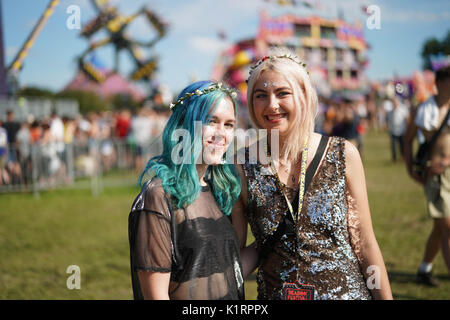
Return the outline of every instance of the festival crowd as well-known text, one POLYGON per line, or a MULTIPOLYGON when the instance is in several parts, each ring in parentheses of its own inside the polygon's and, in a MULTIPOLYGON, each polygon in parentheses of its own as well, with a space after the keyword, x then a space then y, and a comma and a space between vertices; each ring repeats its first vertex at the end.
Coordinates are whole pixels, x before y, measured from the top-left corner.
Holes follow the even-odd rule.
POLYGON ((100 156, 102 172, 121 167, 142 169, 143 159, 150 154, 150 147, 153 140, 160 135, 167 120, 167 112, 157 112, 149 108, 142 108, 134 114, 129 110, 125 109, 115 112, 93 112, 73 118, 59 116, 55 111, 48 117, 41 119, 35 119, 31 114, 26 121, 16 121, 14 110, 8 110, 5 116, 0 118, 0 186, 11 185, 28 185, 32 182, 33 176, 32 170, 34 164, 38 169, 36 175, 39 181, 46 181, 58 177, 67 180, 67 164, 69 160, 74 162, 75 169, 86 175, 92 174, 96 167, 92 154, 97 151, 100 156), (72 146, 70 154, 68 146, 72 146), (121 150, 124 154, 120 156, 121 150))
MULTIPOLYGON (((32 115, 28 115, 27 121, 16 121, 14 111, 9 109, 5 115, 0 116, 0 186, 11 185, 29 185, 32 181, 32 163, 36 164, 38 179, 45 180, 57 176, 67 180, 67 167, 68 157, 72 156, 80 175, 91 175, 97 166, 89 154, 96 150, 100 153, 102 172, 115 168, 127 168, 140 172, 151 154, 157 154, 155 139, 160 135, 171 111, 156 111, 148 107, 144 107, 135 112, 125 109, 112 112, 92 112, 72 118, 60 116, 55 112, 44 119, 35 119, 32 115), (67 153, 69 144, 74 147, 72 155, 67 153), (37 157, 33 158, 32 150, 36 150, 37 157)), ((363 156, 364 135, 368 129, 388 131, 391 142, 392 158, 394 162, 401 156, 403 144, 402 138, 405 131, 412 104, 410 100, 397 92, 387 91, 381 95, 377 92, 355 97, 320 98, 318 115, 316 119, 316 132, 331 136, 339 136, 353 142, 363 156)), ((252 125, 247 120, 248 128, 252 125)))

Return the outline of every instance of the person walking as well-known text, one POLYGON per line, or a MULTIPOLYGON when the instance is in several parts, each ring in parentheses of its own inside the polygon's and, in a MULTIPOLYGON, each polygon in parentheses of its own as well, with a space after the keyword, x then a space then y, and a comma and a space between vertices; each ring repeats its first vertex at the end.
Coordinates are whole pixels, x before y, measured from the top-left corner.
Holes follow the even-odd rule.
POLYGON ((409 125, 405 137, 404 155, 408 173, 414 180, 424 186, 428 214, 433 220, 433 227, 426 244, 423 260, 418 269, 416 282, 430 286, 437 287, 441 284, 432 274, 433 262, 437 254, 441 250, 450 275, 450 126, 450 65, 437 71, 435 79, 437 90, 437 95, 431 97, 416 108, 409 125), (422 132, 428 146, 426 154, 426 167, 415 170, 412 148, 418 129, 422 132))

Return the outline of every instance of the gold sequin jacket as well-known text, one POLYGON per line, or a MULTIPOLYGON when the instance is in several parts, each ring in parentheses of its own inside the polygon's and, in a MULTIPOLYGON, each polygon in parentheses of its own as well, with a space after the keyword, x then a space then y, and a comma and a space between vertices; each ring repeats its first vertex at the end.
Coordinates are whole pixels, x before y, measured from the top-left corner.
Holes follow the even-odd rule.
MULTIPOLYGON (((259 266, 257 275, 258 299, 281 299, 283 282, 294 282, 297 273, 296 254, 299 261, 299 282, 315 286, 315 300, 329 299, 334 300, 372 299, 367 287, 354 249, 350 240, 348 217, 348 193, 346 187, 345 139, 337 137, 331 137, 323 158, 305 195, 299 222, 299 245, 295 253, 295 235, 284 234, 259 266)), ((248 186, 248 203, 245 213, 259 248, 275 230, 286 214, 289 214, 285 199, 269 166, 258 163, 252 165, 248 160, 248 149, 246 149, 246 160, 243 166, 248 186)), ((292 202, 297 190, 283 185, 284 190, 292 202)))

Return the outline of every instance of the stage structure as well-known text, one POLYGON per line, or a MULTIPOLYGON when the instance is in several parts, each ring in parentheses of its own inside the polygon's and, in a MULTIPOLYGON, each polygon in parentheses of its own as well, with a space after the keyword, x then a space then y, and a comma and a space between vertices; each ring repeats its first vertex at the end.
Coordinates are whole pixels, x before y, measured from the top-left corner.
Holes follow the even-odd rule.
POLYGON ((246 105, 247 78, 250 65, 268 53, 271 47, 287 48, 305 62, 312 81, 320 96, 328 98, 339 97, 345 97, 353 100, 362 97, 368 90, 368 81, 365 74, 365 70, 369 62, 367 54, 369 46, 364 37, 362 24, 358 22, 351 24, 341 19, 327 19, 315 15, 307 16, 291 14, 285 14, 277 16, 270 16, 267 11, 261 11, 258 31, 254 38, 243 40, 235 43, 220 54, 216 61, 211 76, 214 80, 222 80, 231 86, 237 88, 242 105, 246 105))

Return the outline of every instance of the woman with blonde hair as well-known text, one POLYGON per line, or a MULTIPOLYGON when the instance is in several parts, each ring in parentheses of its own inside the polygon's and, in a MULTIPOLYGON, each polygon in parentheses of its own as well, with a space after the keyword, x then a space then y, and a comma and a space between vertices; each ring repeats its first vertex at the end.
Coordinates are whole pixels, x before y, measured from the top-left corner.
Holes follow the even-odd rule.
MULTIPOLYGON (((249 114, 255 127, 267 130, 268 141, 267 154, 267 165, 259 155, 255 164, 250 161, 249 152, 253 147, 246 148, 245 164, 236 166, 241 177, 242 191, 232 213, 233 222, 243 249, 247 236, 247 223, 249 223, 255 239, 258 257, 257 266, 258 299, 393 299, 383 259, 372 228, 363 167, 358 151, 352 144, 342 138, 323 136, 314 132, 314 123, 317 112, 317 96, 304 65, 287 52, 273 54, 262 59, 251 68, 247 96, 249 114), (270 154, 280 149, 280 155, 270 154)), ((244 265, 252 265, 251 245, 241 257, 244 265)), ((244 270, 245 275, 251 270, 244 270)))

